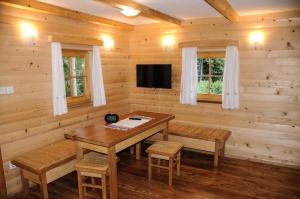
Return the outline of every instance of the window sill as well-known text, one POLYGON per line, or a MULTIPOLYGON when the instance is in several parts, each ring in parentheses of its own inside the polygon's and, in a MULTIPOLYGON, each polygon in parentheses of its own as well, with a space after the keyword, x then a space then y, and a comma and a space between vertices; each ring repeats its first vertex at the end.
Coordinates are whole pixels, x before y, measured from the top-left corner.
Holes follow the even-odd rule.
POLYGON ((222 104, 222 95, 206 94, 198 94, 197 98, 197 102, 210 103, 218 104, 222 104))
POLYGON ((81 96, 83 97, 78 97, 68 98, 67 100, 67 104, 68 108, 73 109, 73 108, 84 107, 91 105, 92 103, 90 99, 90 97, 86 96, 81 96))

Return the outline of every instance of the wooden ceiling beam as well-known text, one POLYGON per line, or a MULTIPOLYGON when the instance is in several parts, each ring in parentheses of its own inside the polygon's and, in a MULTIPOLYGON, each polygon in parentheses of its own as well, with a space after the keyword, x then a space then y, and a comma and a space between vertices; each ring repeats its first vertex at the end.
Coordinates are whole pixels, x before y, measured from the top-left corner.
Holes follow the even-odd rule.
POLYGON ((227 0, 205 0, 206 2, 221 14, 226 18, 232 22, 237 22, 239 19, 239 17, 237 13, 227 0))
POLYGON ((24 8, 35 11, 54 15, 73 19, 96 24, 102 24, 110 26, 121 29, 129 30, 133 30, 134 27, 131 25, 113 20, 93 15, 87 14, 81 12, 52 5, 34 0, 0 0, 0 4, 19 8, 24 8))
POLYGON ((112 6, 117 8, 122 9, 122 6, 125 6, 133 8, 138 10, 141 11, 140 15, 146 17, 158 20, 166 21, 177 25, 181 25, 181 20, 170 16, 168 15, 153 9, 143 5, 131 0, 94 0, 96 1, 108 4, 112 6))

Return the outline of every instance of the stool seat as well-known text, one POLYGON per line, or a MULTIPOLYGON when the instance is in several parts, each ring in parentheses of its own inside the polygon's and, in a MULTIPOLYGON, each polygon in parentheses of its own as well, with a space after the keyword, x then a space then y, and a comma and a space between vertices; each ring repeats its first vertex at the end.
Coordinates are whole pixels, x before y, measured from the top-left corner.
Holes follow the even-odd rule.
POLYGON ((167 141, 159 141, 157 142, 156 142, 152 145, 149 148, 148 146, 147 152, 151 154, 153 157, 156 156, 157 156, 157 158, 165 159, 171 156, 174 156, 179 151, 183 148, 183 144, 182 143, 167 141), (163 156, 167 156, 168 157, 163 157, 163 156))
POLYGON ((104 155, 94 152, 89 152, 91 153, 86 154, 83 159, 79 161, 76 165, 76 168, 79 169, 87 169, 99 171, 105 173, 106 173, 108 169, 107 157, 108 156, 104 155))

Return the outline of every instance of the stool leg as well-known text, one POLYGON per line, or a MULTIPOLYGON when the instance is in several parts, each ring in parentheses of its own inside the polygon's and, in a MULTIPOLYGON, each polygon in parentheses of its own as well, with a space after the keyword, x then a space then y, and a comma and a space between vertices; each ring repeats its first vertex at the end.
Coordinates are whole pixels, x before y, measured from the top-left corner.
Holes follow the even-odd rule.
POLYGON ((173 172, 173 163, 174 159, 170 157, 169 160, 169 186, 172 186, 173 172))
POLYGON ((152 159, 151 154, 148 154, 148 181, 151 181, 152 177, 152 159))
POLYGON ((180 174, 181 158, 181 153, 180 151, 177 155, 177 176, 181 175, 180 174))
POLYGON ((107 194, 106 181, 106 175, 103 175, 101 179, 102 183, 101 181, 102 185, 102 193, 103 199, 106 199, 107 198, 107 194))
POLYGON ((83 192, 82 179, 81 175, 79 171, 77 171, 78 183, 78 187, 79 199, 83 199, 83 192))

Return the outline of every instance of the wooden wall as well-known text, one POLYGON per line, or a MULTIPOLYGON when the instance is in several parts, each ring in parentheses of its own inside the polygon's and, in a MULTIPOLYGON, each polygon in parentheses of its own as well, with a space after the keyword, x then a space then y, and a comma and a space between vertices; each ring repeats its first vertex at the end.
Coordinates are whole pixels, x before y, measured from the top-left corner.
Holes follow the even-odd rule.
POLYGON ((226 150, 226 156, 257 161, 296 167, 300 168, 300 17, 300 11, 295 12, 277 13, 259 16, 241 17, 241 22, 231 23, 222 18, 211 18, 185 22, 181 27, 168 24, 158 24, 137 26, 130 36, 130 98, 131 110, 145 110, 172 113, 176 115, 176 119, 198 123, 200 125, 229 129, 233 132, 228 142, 226 150), (200 103, 195 106, 183 105, 179 104, 179 94, 181 70, 181 49, 177 48, 177 43, 186 41, 201 40, 207 39, 232 39, 240 41, 239 53, 240 57, 240 72, 241 108, 237 110, 222 110, 219 104, 200 103), (159 89, 145 89, 136 87, 135 66, 139 63, 171 63, 173 68, 172 90, 159 89), (255 30, 261 30, 265 35, 265 42, 261 49, 256 49, 248 43, 249 33, 255 30), (169 51, 163 48, 161 44, 162 37, 169 35, 175 37, 175 46, 169 51))
POLYGON ((120 114, 128 112, 129 108, 128 90, 129 74, 128 68, 129 36, 129 32, 115 29, 105 26, 86 23, 64 18, 4 6, 0 6, 0 86, 14 86, 16 92, 11 95, 0 95, 0 144, 2 152, 8 195, 18 192, 20 189, 20 178, 18 169, 9 170, 8 165, 9 161, 16 156, 29 150, 55 142, 62 139, 64 133, 81 126, 85 126, 93 123, 102 122, 104 114, 110 110, 120 114), (57 34, 81 36, 96 38, 100 38, 101 33, 105 33, 112 36, 115 41, 115 49, 108 51, 102 48, 102 58, 105 88, 108 105, 98 108, 94 108, 90 105, 71 109, 68 114, 53 118, 52 109, 51 61, 51 53, 50 45, 47 41, 47 36, 51 34, 57 34), (22 39, 19 25, 21 21, 29 22, 36 26, 38 33, 38 38, 34 41, 30 39, 22 39))

